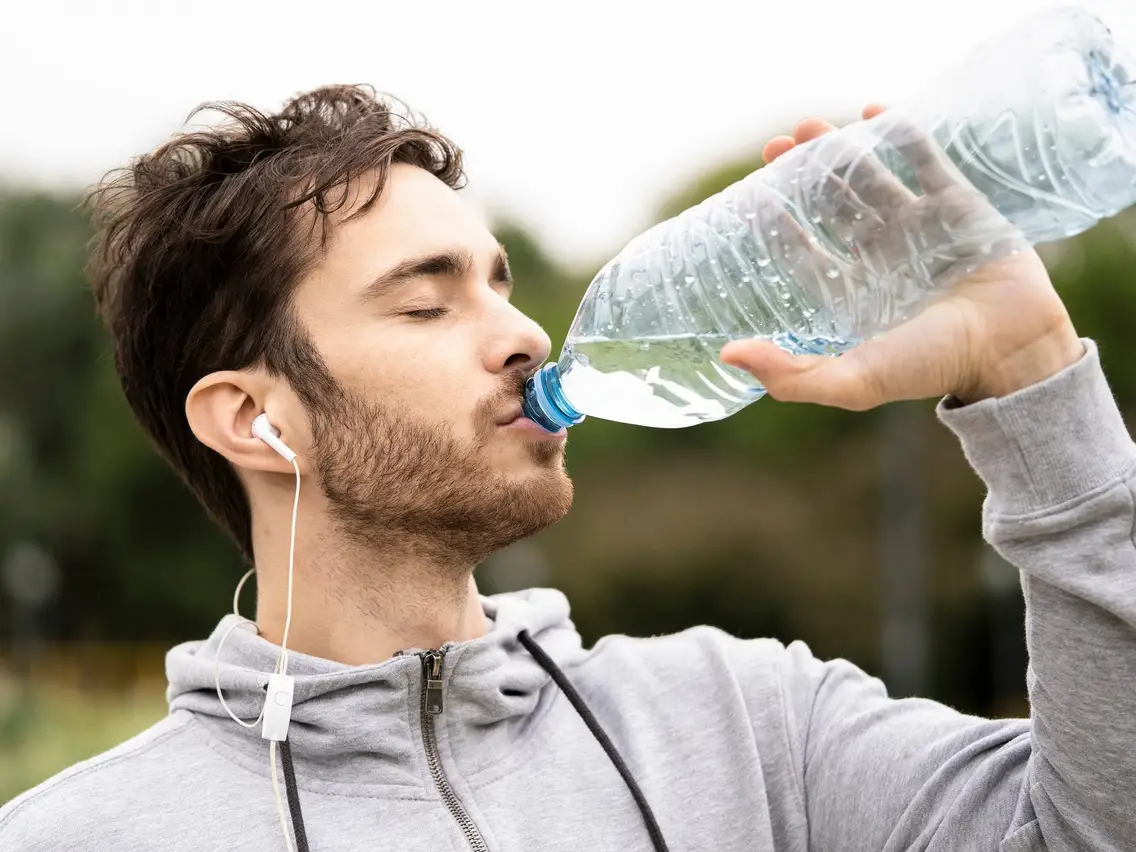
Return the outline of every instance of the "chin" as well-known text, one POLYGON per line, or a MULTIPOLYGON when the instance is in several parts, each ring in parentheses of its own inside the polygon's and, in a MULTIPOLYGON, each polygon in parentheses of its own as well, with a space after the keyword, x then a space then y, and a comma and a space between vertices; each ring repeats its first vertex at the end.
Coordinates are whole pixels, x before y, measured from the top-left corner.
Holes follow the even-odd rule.
POLYGON ((569 504, 573 494, 573 484, 561 461, 557 463, 538 466, 530 465, 526 468, 506 477, 510 483, 515 497, 525 502, 561 503, 566 499, 569 504))
POLYGON ((561 467, 555 469, 531 470, 525 475, 501 476, 493 488, 494 493, 482 495, 490 499, 481 503, 477 509, 461 518, 457 530, 451 525, 446 536, 448 542, 464 549, 465 561, 476 563, 514 543, 537 534, 560 521, 570 509, 573 498, 572 481, 561 467), (455 538, 465 539, 459 543, 455 538))
POLYGON ((491 464, 498 474, 519 480, 529 477, 540 477, 564 471, 565 452, 563 444, 544 442, 512 448, 498 454, 491 464))
POLYGON ((528 516, 530 522, 542 529, 561 520, 571 507, 574 495, 574 487, 571 479, 560 463, 553 467, 547 467, 530 471, 514 480, 515 484, 514 497, 516 501, 529 507, 522 513, 528 516))

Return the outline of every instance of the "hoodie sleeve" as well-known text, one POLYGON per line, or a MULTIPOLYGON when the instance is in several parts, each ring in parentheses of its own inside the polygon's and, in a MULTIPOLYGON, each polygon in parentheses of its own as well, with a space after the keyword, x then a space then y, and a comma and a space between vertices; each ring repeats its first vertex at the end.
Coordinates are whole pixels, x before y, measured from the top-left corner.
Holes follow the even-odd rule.
POLYGON ((1029 720, 987 720, 966 716, 929 700, 888 698, 882 684, 845 661, 819 662, 800 643, 788 647, 783 673, 788 725, 799 759, 811 848, 816 852, 871 852, 922 849, 932 852, 1109 852, 1133 849, 1136 831, 1136 451, 1103 375, 1096 346, 1088 340, 1083 359, 1046 381, 1009 396, 963 407, 949 399, 939 404, 939 417, 960 439, 967 458, 988 487, 982 520, 986 540, 1020 570, 1027 612, 1029 720))

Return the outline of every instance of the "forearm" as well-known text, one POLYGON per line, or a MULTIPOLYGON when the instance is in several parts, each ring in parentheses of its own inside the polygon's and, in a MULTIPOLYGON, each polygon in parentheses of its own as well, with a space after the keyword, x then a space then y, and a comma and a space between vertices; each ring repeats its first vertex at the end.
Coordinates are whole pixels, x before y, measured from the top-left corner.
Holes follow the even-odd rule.
POLYGON ((953 410, 944 405, 941 416, 961 437, 969 458, 990 489, 984 509, 984 531, 989 542, 1022 571, 1028 611, 1033 752, 1027 781, 1042 832, 1050 849, 1119 849, 1136 835, 1136 692, 1136 547, 1134 543, 1136 452, 1099 368, 1094 346, 1083 360, 1053 378, 1011 396, 953 410))

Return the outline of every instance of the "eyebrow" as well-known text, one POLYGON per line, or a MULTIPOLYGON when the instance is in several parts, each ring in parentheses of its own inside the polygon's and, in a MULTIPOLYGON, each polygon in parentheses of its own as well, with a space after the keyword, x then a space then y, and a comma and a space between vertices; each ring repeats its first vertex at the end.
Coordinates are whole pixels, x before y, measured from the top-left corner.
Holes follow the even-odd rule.
MULTIPOLYGON (((447 278, 456 281, 471 275, 475 265, 472 253, 464 249, 450 249, 443 251, 404 260, 378 276, 361 291, 360 297, 364 302, 378 299, 413 280, 429 277, 447 278)), ((498 252, 493 261, 491 283, 504 284, 512 291, 513 281, 504 247, 498 244, 498 252)))

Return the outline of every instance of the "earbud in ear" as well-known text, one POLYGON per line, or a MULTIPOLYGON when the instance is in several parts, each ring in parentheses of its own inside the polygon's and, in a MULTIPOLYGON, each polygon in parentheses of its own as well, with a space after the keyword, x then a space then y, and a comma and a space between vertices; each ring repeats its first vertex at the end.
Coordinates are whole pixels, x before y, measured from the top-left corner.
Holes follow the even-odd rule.
POLYGON ((294 460, 297 454, 279 439, 279 433, 268 420, 266 414, 262 413, 255 418, 252 424, 252 434, 263 441, 286 460, 290 462, 294 460))

